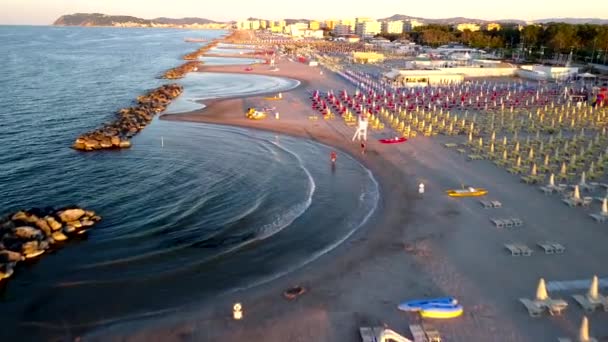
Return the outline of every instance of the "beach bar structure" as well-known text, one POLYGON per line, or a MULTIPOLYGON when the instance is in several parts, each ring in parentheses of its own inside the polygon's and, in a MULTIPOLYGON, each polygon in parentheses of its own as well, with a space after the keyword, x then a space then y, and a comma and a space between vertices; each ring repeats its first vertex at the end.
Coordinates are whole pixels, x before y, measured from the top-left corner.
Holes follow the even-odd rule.
POLYGON ((355 51, 354 53, 353 51, 351 58, 354 63, 370 64, 384 61, 385 57, 382 53, 373 52, 369 52, 355 51))
POLYGON ((400 86, 411 87, 432 85, 451 84, 458 84, 464 82, 464 74, 449 72, 442 70, 400 70, 394 69, 384 74, 384 77, 389 80, 400 86))

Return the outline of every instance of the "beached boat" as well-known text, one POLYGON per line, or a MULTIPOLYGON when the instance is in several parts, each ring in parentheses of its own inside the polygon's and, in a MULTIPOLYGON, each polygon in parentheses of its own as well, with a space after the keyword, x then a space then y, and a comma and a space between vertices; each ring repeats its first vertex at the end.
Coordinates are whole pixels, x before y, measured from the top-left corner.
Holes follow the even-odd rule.
POLYGON ((398 309, 404 311, 420 311, 423 306, 434 304, 443 305, 455 305, 459 302, 453 297, 440 297, 440 298, 417 300, 412 300, 403 302, 398 305, 398 309))
POLYGON ((429 318, 446 319, 458 317, 463 314, 463 306, 456 304, 457 305, 443 304, 430 304, 422 307, 420 311, 420 315, 425 318, 429 318))
POLYGON ((401 143, 407 141, 407 138, 403 137, 394 137, 396 138, 384 139, 379 139, 379 142, 383 144, 390 144, 401 143))
POLYGON ((483 196, 487 194, 488 192, 486 189, 482 188, 478 188, 468 187, 470 188, 462 189, 451 189, 446 191, 447 195, 451 197, 474 197, 483 196))

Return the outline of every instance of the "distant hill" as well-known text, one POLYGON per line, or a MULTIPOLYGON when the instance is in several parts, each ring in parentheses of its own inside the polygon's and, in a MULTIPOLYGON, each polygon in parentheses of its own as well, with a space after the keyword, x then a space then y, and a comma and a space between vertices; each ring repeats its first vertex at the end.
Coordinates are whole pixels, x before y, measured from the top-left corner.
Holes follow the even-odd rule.
POLYGON ((549 18, 547 19, 542 19, 533 21, 536 23, 549 23, 553 22, 557 23, 580 24, 589 24, 604 25, 608 25, 608 19, 590 18, 549 18))
POLYGON ((76 14, 63 15, 54 22, 53 25, 58 26, 138 26, 142 27, 163 26, 186 26, 212 24, 218 24, 220 23, 208 19, 200 18, 184 18, 178 19, 166 18, 144 19, 131 16, 113 15, 109 15, 98 13, 74 13, 76 14))
MULTIPOLYGON (((469 23, 486 24, 492 22, 505 23, 526 24, 526 21, 513 19, 489 20, 475 19, 471 18, 459 17, 437 19, 433 19, 418 17, 414 17, 406 15, 397 14, 380 20, 417 20, 429 24, 457 25, 463 23, 469 23)), ((573 24, 583 24, 587 23, 592 24, 598 24, 603 25, 608 24, 608 19, 588 18, 549 18, 547 19, 541 19, 532 21, 535 23, 540 23, 559 22, 573 24)))

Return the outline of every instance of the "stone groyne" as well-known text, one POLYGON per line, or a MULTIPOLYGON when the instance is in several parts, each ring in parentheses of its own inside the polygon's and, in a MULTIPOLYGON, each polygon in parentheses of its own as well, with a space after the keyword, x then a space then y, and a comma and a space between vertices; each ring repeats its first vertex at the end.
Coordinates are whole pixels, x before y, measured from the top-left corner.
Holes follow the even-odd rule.
POLYGON ((52 208, 23 210, 7 216, 0 218, 0 281, 7 279, 13 275, 14 268, 18 263, 28 259, 32 259, 44 254, 47 250, 59 247, 61 243, 72 237, 81 235, 101 219, 95 212, 76 207, 57 209, 52 208))
POLYGON ((127 148, 131 146, 129 139, 135 135, 151 122, 155 115, 165 110, 172 100, 179 96, 183 90, 182 86, 177 84, 168 84, 155 89, 145 95, 138 97, 136 106, 121 109, 117 114, 117 118, 113 121, 105 124, 100 128, 94 130, 81 135, 77 138, 72 147, 77 150, 84 151, 91 151, 103 149, 122 148, 127 148))
MULTIPOLYGON (((183 90, 182 86, 175 84, 167 84, 153 90, 145 95, 138 97, 136 106, 132 107, 124 108, 118 111, 116 119, 106 124, 99 128, 81 135, 77 138, 72 146, 75 149, 81 151, 91 151, 107 149, 114 149, 129 148, 131 145, 130 139, 150 123, 155 115, 165 110, 172 100, 179 96, 183 90)), ((163 78, 168 79, 179 79, 184 77, 187 73, 198 70, 198 66, 202 63, 196 60, 209 50, 217 45, 222 39, 217 39, 182 58, 188 62, 176 67, 168 70, 163 74, 163 78)), ((233 33, 223 39, 229 39, 234 35, 234 31, 233 33)))

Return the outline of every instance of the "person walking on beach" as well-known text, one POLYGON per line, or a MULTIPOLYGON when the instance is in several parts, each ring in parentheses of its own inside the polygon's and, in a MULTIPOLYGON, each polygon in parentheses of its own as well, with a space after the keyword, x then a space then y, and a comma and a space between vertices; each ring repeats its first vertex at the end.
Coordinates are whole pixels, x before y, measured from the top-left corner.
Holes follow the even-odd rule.
POLYGON ((333 165, 334 164, 335 164, 337 157, 337 155, 335 151, 331 151, 330 155, 330 159, 333 165))

